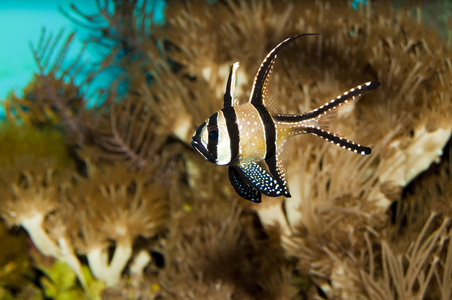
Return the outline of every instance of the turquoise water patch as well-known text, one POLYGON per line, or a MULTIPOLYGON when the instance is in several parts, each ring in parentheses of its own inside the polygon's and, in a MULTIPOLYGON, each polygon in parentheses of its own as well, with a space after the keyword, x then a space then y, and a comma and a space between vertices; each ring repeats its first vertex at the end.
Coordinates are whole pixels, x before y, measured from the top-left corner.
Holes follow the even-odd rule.
POLYGON ((355 10, 357 9, 359 4, 367 5, 367 0, 353 0, 352 5, 352 6, 355 10))
MULTIPOLYGON (((70 13, 70 4, 75 2, 78 9, 85 13, 96 14, 98 10, 95 1, 52 0, 42 1, 22 0, 24 1, 2 0, 0 4, 0 39, 2 43, 0 54, 0 101, 5 100, 8 94, 13 91, 17 95, 22 95, 21 91, 32 79, 34 73, 38 71, 29 44, 37 45, 41 36, 42 29, 45 28, 47 33, 57 34, 62 28, 65 33, 60 43, 61 47, 66 37, 73 31, 77 32, 65 62, 69 66, 71 58, 75 59, 82 48, 84 40, 88 38, 88 31, 75 23, 62 14, 58 7, 70 13)), ((105 55, 105 49, 98 49, 94 44, 86 49, 82 60, 89 64, 101 60, 105 55)), ((98 87, 106 87, 117 75, 117 71, 113 70, 109 72, 104 72, 99 78, 91 84, 90 89, 94 90, 98 87)), ((163 22, 165 4, 163 0, 150 1, 149 8, 154 10, 153 19, 157 22, 163 22)))
MULTIPOLYGON (((30 47, 30 43, 37 44, 43 27, 56 34, 62 27, 69 32, 76 29, 75 25, 58 11, 58 6, 69 7, 70 1, 63 0, 43 1, 24 1, 4 0, 0 2, 0 39, 3 45, 0 56, 0 99, 5 99, 8 93, 12 91, 18 94, 32 78, 33 74, 37 69, 30 47)), ((84 1, 83 6, 88 9, 95 9, 95 2, 84 1)), ((82 41, 79 40, 74 42, 74 48, 81 49, 82 41)))

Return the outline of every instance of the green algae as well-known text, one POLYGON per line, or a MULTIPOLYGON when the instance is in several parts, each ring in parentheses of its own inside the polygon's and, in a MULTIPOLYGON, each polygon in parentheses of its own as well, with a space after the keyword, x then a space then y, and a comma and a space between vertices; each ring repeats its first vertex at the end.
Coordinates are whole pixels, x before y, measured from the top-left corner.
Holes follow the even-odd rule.
POLYGON ((65 138, 59 130, 52 128, 44 128, 40 129, 26 125, 18 125, 4 122, 0 124, 0 164, 1 168, 14 168, 26 162, 31 167, 44 169, 51 168, 55 170, 60 170, 72 166, 73 162, 67 146, 65 138))
POLYGON ((27 234, 22 230, 12 229, 14 230, 7 230, 6 225, 2 222, 0 222, 0 239, 2 242, 3 247, 0 247, 0 299, 16 299, 17 295, 14 292, 21 292, 26 290, 28 295, 36 295, 37 298, 42 299, 39 289, 34 285, 30 279, 34 276, 32 267, 32 263, 28 255, 26 250, 28 246, 27 239, 27 234))
POLYGON ((105 288, 104 284, 94 279, 87 266, 83 266, 83 272, 87 281, 87 291, 84 291, 82 287, 77 280, 76 274, 74 272, 65 262, 57 261, 49 267, 41 267, 40 269, 44 272, 46 276, 41 277, 41 281, 45 295, 50 298, 57 300, 82 299, 100 299, 102 290, 105 288))

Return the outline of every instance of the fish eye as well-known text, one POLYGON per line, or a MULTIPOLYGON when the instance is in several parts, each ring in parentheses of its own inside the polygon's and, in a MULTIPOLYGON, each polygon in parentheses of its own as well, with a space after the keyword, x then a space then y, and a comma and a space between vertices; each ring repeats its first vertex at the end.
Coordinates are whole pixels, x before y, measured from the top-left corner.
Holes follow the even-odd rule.
POLYGON ((217 140, 218 138, 218 132, 217 130, 213 130, 209 132, 208 136, 209 140, 217 140))
POLYGON ((218 127, 212 125, 207 127, 208 133, 208 139, 213 141, 218 139, 219 134, 218 131, 218 127))

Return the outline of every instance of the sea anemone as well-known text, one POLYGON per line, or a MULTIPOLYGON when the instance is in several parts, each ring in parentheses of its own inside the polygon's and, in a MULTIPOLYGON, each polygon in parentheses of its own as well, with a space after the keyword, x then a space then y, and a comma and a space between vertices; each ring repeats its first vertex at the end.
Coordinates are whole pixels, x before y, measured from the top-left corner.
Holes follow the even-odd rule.
POLYGON ((75 253, 64 226, 56 229, 61 233, 54 240, 43 225, 46 218, 60 208, 61 194, 68 184, 68 178, 55 173, 52 169, 46 169, 41 172, 36 171, 32 172, 27 172, 27 168, 22 168, 14 174, 10 172, 2 172, 3 179, 8 183, 7 187, 2 187, 4 196, 1 204, 0 211, 3 218, 9 226, 21 226, 26 230, 36 248, 44 255, 53 257, 68 264, 72 268, 83 287, 86 288, 86 282, 82 272, 81 265, 75 253))
MULTIPOLYGON (((79 254, 85 254, 94 276, 111 286, 119 281, 123 272, 133 253, 133 244, 139 236, 148 239, 156 238, 165 231, 165 226, 168 216, 168 206, 164 190, 160 186, 147 182, 147 173, 125 169, 121 166, 95 166, 90 163, 88 178, 78 180, 76 184, 68 194, 68 200, 73 204, 68 207, 76 207, 79 212, 75 219, 77 230, 71 231, 79 254), (114 247, 114 253, 110 261, 109 256, 110 247, 114 247)), ((62 219, 70 219, 71 210, 62 215, 62 219)))

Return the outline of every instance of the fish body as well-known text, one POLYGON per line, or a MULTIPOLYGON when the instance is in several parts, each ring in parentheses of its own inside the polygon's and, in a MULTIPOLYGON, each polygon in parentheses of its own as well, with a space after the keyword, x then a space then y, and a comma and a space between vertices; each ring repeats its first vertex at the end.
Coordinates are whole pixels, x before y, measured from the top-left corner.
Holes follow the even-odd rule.
POLYGON ((197 128, 192 138, 192 147, 207 160, 218 165, 228 165, 230 182, 238 194, 245 199, 255 202, 261 202, 261 194, 273 197, 281 196, 290 197, 281 160, 281 156, 285 141, 290 137, 300 134, 309 133, 318 136, 347 150, 366 155, 371 154, 371 149, 352 142, 334 131, 332 127, 338 111, 367 91, 377 88, 380 84, 374 80, 355 87, 331 100, 315 110, 301 114, 278 114, 270 110, 265 103, 268 97, 268 84, 277 53, 286 45, 292 41, 302 36, 318 34, 300 34, 286 39, 271 50, 263 61, 255 77, 250 97, 249 102, 239 105, 234 96, 235 79, 238 66, 237 62, 232 65, 228 80, 224 97, 224 107, 212 115, 197 128))

